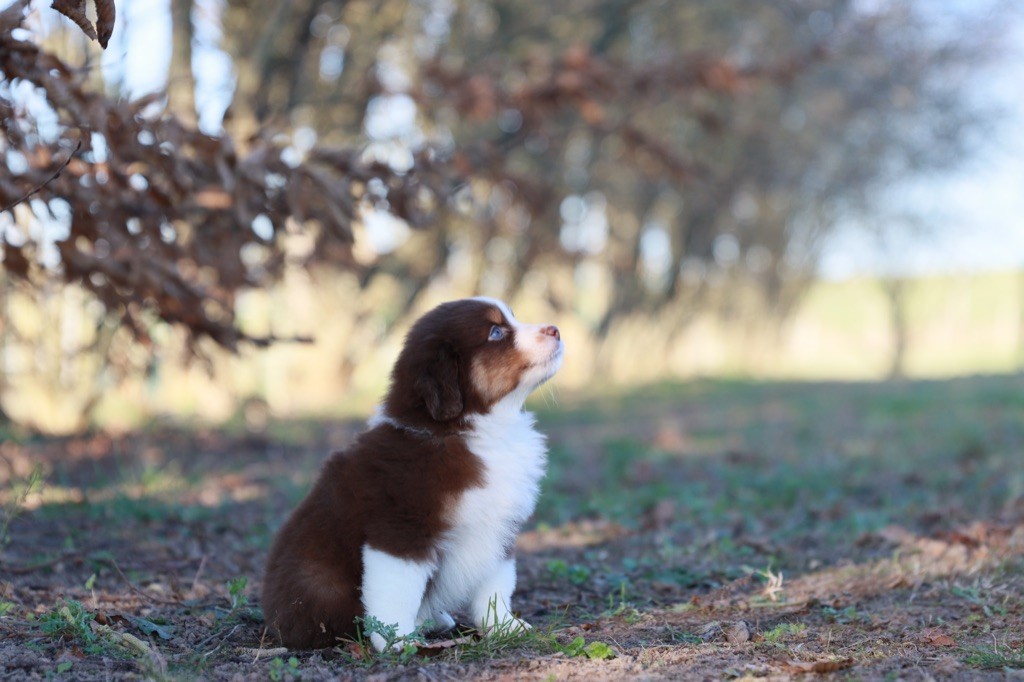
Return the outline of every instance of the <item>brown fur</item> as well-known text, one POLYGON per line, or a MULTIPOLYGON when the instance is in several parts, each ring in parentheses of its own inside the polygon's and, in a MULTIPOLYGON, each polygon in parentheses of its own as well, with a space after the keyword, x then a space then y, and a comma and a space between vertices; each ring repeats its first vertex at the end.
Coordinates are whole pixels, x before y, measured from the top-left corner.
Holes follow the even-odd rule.
POLYGON ((515 347, 512 329, 501 341, 488 342, 491 326, 507 324, 498 308, 481 301, 459 301, 439 306, 414 324, 393 370, 391 387, 384 403, 388 415, 404 427, 382 424, 360 435, 349 448, 328 458, 316 484, 278 533, 270 551, 264 581, 262 602, 266 621, 288 648, 323 648, 355 634, 353 619, 364 614, 359 590, 362 583, 362 547, 366 544, 399 557, 420 560, 430 558, 447 527, 446 513, 462 491, 482 483, 482 464, 459 435, 467 415, 484 412, 515 385, 514 378, 525 364, 515 347))

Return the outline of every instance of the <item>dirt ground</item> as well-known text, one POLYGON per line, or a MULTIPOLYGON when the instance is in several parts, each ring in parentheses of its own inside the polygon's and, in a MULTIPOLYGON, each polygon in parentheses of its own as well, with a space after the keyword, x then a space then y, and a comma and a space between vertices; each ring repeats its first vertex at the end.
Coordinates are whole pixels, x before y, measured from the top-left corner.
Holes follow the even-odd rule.
POLYGON ((46 439, 0 428, 0 679, 588 679, 964 679, 1024 677, 1024 378, 984 377, 946 381, 879 384, 807 384, 696 382, 538 405, 542 429, 550 435, 551 467, 536 517, 517 547, 520 575, 515 608, 536 627, 527 636, 441 638, 416 651, 374 656, 354 642, 321 652, 283 651, 264 634, 258 600, 262 566, 273 531, 303 494, 323 457, 349 440, 358 423, 263 421, 257 413, 215 430, 156 423, 141 433, 46 439))

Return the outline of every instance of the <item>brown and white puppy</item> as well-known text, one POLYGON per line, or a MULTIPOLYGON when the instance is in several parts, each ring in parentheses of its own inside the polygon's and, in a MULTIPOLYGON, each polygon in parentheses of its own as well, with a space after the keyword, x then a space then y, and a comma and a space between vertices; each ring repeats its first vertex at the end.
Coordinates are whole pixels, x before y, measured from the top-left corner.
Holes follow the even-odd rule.
MULTIPOLYGON (((546 464, 545 440, 534 428, 534 417, 522 409, 527 395, 557 372, 562 362, 563 346, 557 327, 518 323, 504 302, 481 297, 445 303, 423 316, 411 329, 394 368, 390 389, 379 413, 350 447, 329 457, 316 484, 280 530, 271 549, 264 581, 262 602, 266 620, 289 648, 323 648, 355 634, 354 618, 369 615, 405 635, 429 620, 439 630, 455 625, 450 613, 464 609, 484 633, 497 624, 530 627, 511 614, 511 597, 517 580, 512 550, 520 527, 533 512, 546 464)), ((376 633, 370 638, 379 650, 385 643, 376 633)))

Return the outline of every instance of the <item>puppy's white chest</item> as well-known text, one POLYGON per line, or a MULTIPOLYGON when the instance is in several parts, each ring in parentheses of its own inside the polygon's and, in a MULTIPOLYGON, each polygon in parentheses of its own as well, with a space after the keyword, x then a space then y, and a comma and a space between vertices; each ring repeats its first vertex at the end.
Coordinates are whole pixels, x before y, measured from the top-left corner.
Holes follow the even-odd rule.
POLYGON ((471 534, 478 541, 488 544, 496 541, 506 548, 512 544, 520 527, 533 512, 546 466, 546 449, 544 437, 534 429, 534 417, 526 412, 517 411, 481 416, 473 422, 471 431, 466 435, 467 447, 481 460, 483 467, 483 485, 464 492, 455 509, 453 530, 456 535, 471 534))

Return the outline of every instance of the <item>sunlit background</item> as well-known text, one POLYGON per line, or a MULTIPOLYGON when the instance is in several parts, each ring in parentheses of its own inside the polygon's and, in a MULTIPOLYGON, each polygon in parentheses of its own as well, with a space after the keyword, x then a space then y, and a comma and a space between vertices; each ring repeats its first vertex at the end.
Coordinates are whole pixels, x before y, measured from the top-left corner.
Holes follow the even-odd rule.
MULTIPOLYGON (((510 298, 521 318, 558 323, 569 347, 567 363, 545 400, 576 392, 698 376, 856 380, 1018 372, 1024 365, 1024 26, 1012 3, 954 1, 887 2, 880 0, 786 3, 644 3, 519 3, 478 0, 415 0, 382 2, 247 3, 215 0, 127 0, 117 4, 119 23, 104 53, 68 22, 39 2, 24 26, 34 39, 88 72, 91 84, 114 98, 157 96, 152 115, 162 107, 211 135, 243 139, 262 125, 288 137, 285 162, 297 163, 319 144, 355 145, 400 171, 412 167, 414 152, 433 147, 449 155, 485 143, 508 144, 506 169, 548 187, 550 208, 531 214, 534 198, 500 173, 480 173, 449 199, 454 217, 416 231, 379 205, 365 204, 354 226, 353 268, 288 266, 275 286, 241 292, 234 303, 238 324, 249 333, 314 338, 231 354, 209 343, 199 361, 186 351, 182 330, 154 320, 149 347, 100 323, 111 312, 84 290, 39 276, 32 285, 3 278, 0 405, 17 422, 60 432, 92 422, 125 429, 163 415, 211 420, 365 413, 387 383, 387 371, 411 318, 444 299, 480 293, 510 298), (663 64, 689 53, 745 66, 775 63, 822 42, 827 49, 788 80, 756 82, 719 95, 677 94, 603 100, 601 112, 547 110, 544 124, 512 106, 486 112, 456 101, 477 87, 513 90, 543 64, 599 42, 612 63, 663 64), (884 93, 885 103, 856 104, 856 89, 896 71, 892 55, 847 54, 858 23, 872 17, 885 29, 879 39, 929 73, 884 93), (629 136, 600 128, 612 119, 631 122, 694 166, 713 166, 706 177, 679 178, 616 150, 629 136), (429 63, 455 74, 447 94, 423 75, 429 63), (905 143, 916 148, 877 165, 874 159, 905 143), (860 125, 862 144, 836 139, 860 125), (938 44, 955 46, 959 56, 943 57, 938 44), (690 242, 699 221, 714 225, 690 242)), ((67 237, 73 206, 36 199, 0 215, 0 233, 9 244, 33 241, 42 273, 62 267, 55 243, 67 237)), ((0 83, 0 96, 29 112, 42 141, 64 134, 42 97, 22 82, 0 83)), ((288 241, 293 255, 314 248, 306 233, 288 234, 261 214, 250 225, 259 237, 288 241)), ((3 172, 17 176, 27 168, 25 157, 8 148, 3 172)), ((102 163, 106 142, 94 135, 88 155, 102 163)))

